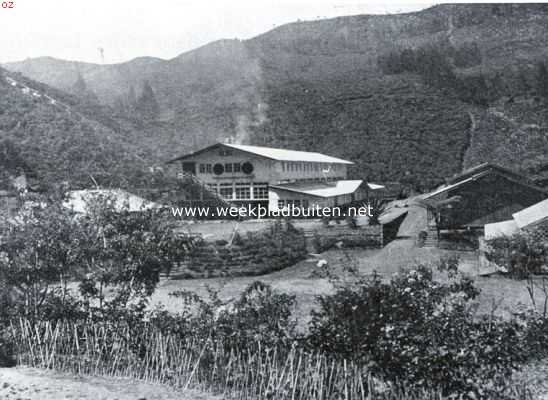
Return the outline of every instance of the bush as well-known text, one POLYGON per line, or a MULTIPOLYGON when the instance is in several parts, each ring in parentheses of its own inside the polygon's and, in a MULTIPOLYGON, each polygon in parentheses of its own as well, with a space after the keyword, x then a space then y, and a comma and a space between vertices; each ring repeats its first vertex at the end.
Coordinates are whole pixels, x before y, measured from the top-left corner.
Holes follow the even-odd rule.
MULTIPOLYGON (((405 384, 412 387, 441 387, 446 394, 465 393, 480 397, 499 386, 526 357, 526 352, 522 343, 522 326, 514 321, 502 321, 490 316, 475 318, 470 303, 479 293, 470 279, 450 273, 446 283, 434 282, 432 270, 422 265, 408 272, 398 274, 386 283, 378 276, 360 279, 355 285, 341 287, 333 294, 318 297, 319 311, 313 311, 308 340, 309 345, 338 357, 368 364, 374 373, 396 384, 405 384)), ((450 266, 454 263, 444 262, 450 266)))
POLYGON ((0 306, 0 316, 7 319, 22 316, 35 320, 42 320, 75 317, 83 313, 90 316, 115 318, 118 312, 122 316, 128 307, 139 304, 142 309, 159 281, 161 272, 170 270, 186 251, 190 240, 176 235, 169 225, 169 216, 152 211, 132 213, 127 210, 116 210, 112 198, 98 198, 88 204, 88 214, 77 217, 61 206, 61 199, 49 199, 37 197, 36 201, 44 205, 25 215, 23 223, 13 226, 2 239, 0 246, 0 306), (77 283, 80 296, 77 300, 71 296, 68 284, 77 283))
POLYGON ((282 293, 275 292, 270 285, 257 281, 247 287, 232 307, 222 309, 218 314, 216 322, 216 335, 229 340, 238 348, 252 342, 259 342, 267 346, 286 345, 292 341, 295 336, 296 321, 292 317, 293 310, 295 305, 295 296, 282 293))
POLYGON ((510 237, 504 236, 485 241, 489 249, 486 255, 489 261, 496 263, 498 266, 503 267, 510 276, 517 279, 526 279, 532 274, 537 274, 543 272, 543 265, 545 265, 548 259, 548 246, 536 237, 536 231, 517 233, 510 237))
POLYGON ((524 312, 517 313, 518 321, 525 327, 523 337, 523 341, 528 358, 533 359, 542 359, 548 356, 548 349, 547 345, 548 341, 548 319, 544 313, 528 310, 524 312))
POLYGON ((210 338, 222 342, 228 347, 241 350, 246 348, 253 343, 260 343, 265 346, 270 347, 288 345, 295 337, 296 322, 292 316, 295 304, 295 296, 274 291, 271 286, 260 281, 256 281, 248 286, 236 301, 228 304, 221 301, 217 292, 209 289, 209 299, 205 300, 191 292, 181 291, 171 293, 171 295, 182 299, 185 305, 184 309, 178 314, 173 314, 161 309, 154 310, 149 317, 150 322, 164 333, 175 334, 182 338, 193 337, 203 339, 210 338))
POLYGON ((16 365, 15 354, 15 347, 11 339, 7 333, 3 332, 0 327, 0 367, 12 367, 16 365))
MULTIPOLYGON (((302 260, 307 254, 304 233, 300 230, 296 229, 289 223, 277 222, 261 232, 248 232, 244 236, 236 232, 230 245, 204 241, 197 241, 185 257, 188 265, 187 269, 193 272, 188 276, 195 278, 201 277, 238 276, 256 276, 279 270, 293 265, 302 260)), ((186 270, 178 270, 176 275, 180 276, 189 272, 186 270)))

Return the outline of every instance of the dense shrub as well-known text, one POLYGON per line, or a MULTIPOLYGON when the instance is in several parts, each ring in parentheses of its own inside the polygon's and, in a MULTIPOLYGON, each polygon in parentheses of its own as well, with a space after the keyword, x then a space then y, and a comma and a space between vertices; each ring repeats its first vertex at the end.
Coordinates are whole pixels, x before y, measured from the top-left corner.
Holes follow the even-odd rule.
POLYGON ((15 366, 15 347, 13 342, 11 338, 4 332, 2 328, 0 328, 0 367, 11 367, 15 366))
POLYGON ((210 242, 200 239, 195 241, 193 246, 184 257, 184 263, 171 273, 173 278, 207 278, 223 276, 257 276, 277 271, 295 264, 303 259, 307 255, 305 239, 303 232, 294 228, 290 223, 282 223, 278 221, 266 229, 260 232, 247 232, 245 236, 235 233, 230 243, 220 241, 210 242))
POLYGON ((341 358, 356 360, 369 365, 374 372, 392 382, 421 387, 441 387, 447 393, 471 393, 480 397, 499 385, 526 356, 522 342, 522 331, 519 323, 499 320, 491 316, 475 318, 469 302, 479 293, 471 280, 451 273, 446 284, 434 281, 431 269, 422 265, 408 272, 398 274, 386 283, 378 276, 360 279, 356 285, 339 287, 334 294, 318 296, 319 310, 312 312, 309 341, 311 346, 341 358))
POLYGON ((234 345, 241 346, 251 342, 260 342, 267 346, 288 345, 295 337, 296 322, 292 315, 294 310, 296 296, 275 292, 271 286, 257 280, 247 287, 232 307, 224 309, 218 314, 216 328, 217 334, 231 341, 234 345))
POLYGON ((76 216, 62 207, 60 199, 39 199, 41 206, 24 215, 23 221, 9 230, 0 244, 0 280, 2 284, 0 298, 4 306, 0 311, 0 316, 6 319, 21 316, 31 319, 77 318, 81 313, 97 318, 104 316, 111 318, 124 317, 129 309, 144 309, 159 280, 161 271, 168 271, 186 250, 188 244, 185 237, 175 235, 162 215, 152 212, 131 213, 125 210, 115 210, 111 199, 97 199, 87 214, 76 216), (69 290, 69 286, 78 288, 78 298, 69 290))
POLYGON ((287 345, 295 338, 296 321, 292 316, 295 304, 295 296, 274 291, 271 286, 260 281, 256 281, 245 288, 239 298, 231 304, 225 304, 219 298, 217 292, 210 290, 208 299, 203 299, 190 292, 180 291, 171 294, 183 300, 186 307, 177 314, 170 313, 161 308, 154 310, 149 317, 150 322, 164 333, 175 334, 182 338, 194 337, 202 339, 209 338, 223 342, 227 346, 240 349, 244 349, 252 343, 259 343, 268 347, 287 345))
POLYGON ((369 234, 364 232, 356 234, 347 233, 349 234, 340 233, 339 235, 327 235, 320 232, 315 233, 312 239, 312 245, 316 253, 320 253, 336 247, 353 248, 378 248, 382 246, 381 237, 381 232, 379 228, 378 232, 370 233, 369 234))

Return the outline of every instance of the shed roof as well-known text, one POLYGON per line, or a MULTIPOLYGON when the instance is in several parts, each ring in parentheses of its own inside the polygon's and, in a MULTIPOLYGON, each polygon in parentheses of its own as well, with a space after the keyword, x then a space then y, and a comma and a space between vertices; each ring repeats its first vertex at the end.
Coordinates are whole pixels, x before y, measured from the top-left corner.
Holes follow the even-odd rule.
POLYGON ((328 198, 353 193, 362 185, 363 181, 361 180, 340 180, 340 181, 317 183, 296 183, 276 185, 270 186, 271 189, 295 192, 317 197, 328 198))
POLYGON ((543 221, 548 220, 548 198, 542 201, 520 211, 512 215, 517 225, 521 229, 530 226, 535 225, 543 221))
POLYGON ((294 162, 309 162, 352 165, 353 162, 330 156, 321 153, 291 150, 259 146, 244 145, 225 143, 218 143, 197 151, 174 159, 168 162, 168 163, 180 160, 186 159, 217 147, 226 147, 235 149, 267 158, 279 161, 294 162))
POLYGON ((409 212, 409 208, 399 207, 392 207, 382 212, 378 219, 381 225, 387 224, 395 220, 401 216, 408 213, 409 212))

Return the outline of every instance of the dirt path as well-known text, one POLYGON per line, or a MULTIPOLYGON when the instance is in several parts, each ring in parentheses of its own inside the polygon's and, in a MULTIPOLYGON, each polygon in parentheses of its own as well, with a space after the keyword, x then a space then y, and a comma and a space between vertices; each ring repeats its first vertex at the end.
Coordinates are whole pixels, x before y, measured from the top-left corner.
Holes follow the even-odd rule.
POLYGON ((139 382, 123 379, 110 379, 94 377, 78 377, 54 372, 23 368, 0 368, 0 400, 63 400, 67 399, 76 400, 196 400, 211 400, 215 398, 202 394, 189 391, 183 393, 164 386, 139 382))

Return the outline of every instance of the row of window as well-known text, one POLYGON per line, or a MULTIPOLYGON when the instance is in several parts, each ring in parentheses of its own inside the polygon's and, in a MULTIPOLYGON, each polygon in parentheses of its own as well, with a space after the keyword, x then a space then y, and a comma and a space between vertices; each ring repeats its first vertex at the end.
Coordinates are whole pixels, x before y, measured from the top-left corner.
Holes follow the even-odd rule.
POLYGON ((300 199, 293 199, 289 200, 279 199, 278 202, 278 208, 281 209, 288 208, 292 208, 293 206, 296 208, 305 208, 305 209, 309 208, 309 201, 306 199, 298 200, 300 199))
MULTIPOLYGON (((342 167, 341 165, 337 164, 309 163, 299 162, 282 162, 282 172, 301 172, 340 171, 342 167)), ((223 163, 225 173, 238 173, 242 172, 242 163, 223 163)), ((203 174, 209 174, 213 173, 213 164, 207 163, 205 164, 199 164, 199 172, 203 174)))
POLYGON ((333 176, 329 177, 320 177, 308 178, 286 179, 278 181, 279 184, 288 183, 298 182, 301 183, 309 183, 326 182, 331 182, 336 181, 343 180, 347 179, 343 176, 333 176))
MULTIPOLYGON (((238 173, 242 172, 242 163, 226 163, 224 164, 220 164, 224 169, 224 173, 238 173)), ((213 166, 213 164, 199 164, 199 173, 206 174, 210 174, 214 173, 213 166)))
POLYGON ((220 183, 219 185, 215 184, 208 184, 209 188, 217 193, 225 199, 230 200, 268 200, 268 183, 254 183, 252 187, 250 183, 220 183), (250 196, 253 192, 253 197, 250 196))
POLYGON ((338 171, 342 169, 342 165, 338 164, 315 163, 297 162, 282 162, 282 172, 303 172, 338 171))
POLYGON ((199 164, 199 172, 202 173, 212 173, 212 164, 199 164))

